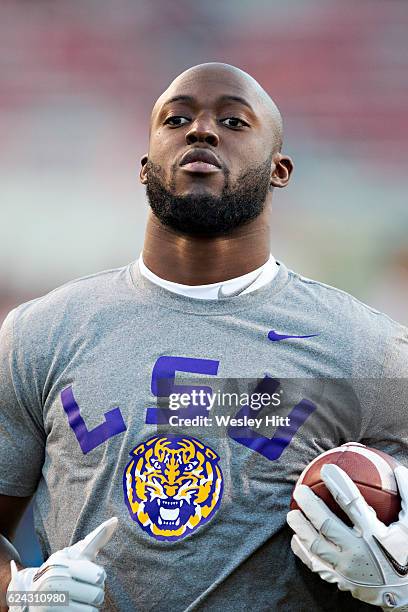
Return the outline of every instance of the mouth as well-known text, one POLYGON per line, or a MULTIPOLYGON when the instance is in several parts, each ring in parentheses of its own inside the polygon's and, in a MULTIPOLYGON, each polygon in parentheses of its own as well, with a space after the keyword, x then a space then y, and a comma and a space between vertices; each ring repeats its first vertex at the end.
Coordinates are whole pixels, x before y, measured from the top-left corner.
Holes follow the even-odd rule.
POLYGON ((162 527, 176 527, 180 525, 180 510, 184 500, 171 501, 167 500, 162 500, 158 500, 159 511, 159 515, 157 520, 158 524, 162 527))
POLYGON ((219 172, 221 169, 221 165, 216 155, 208 149, 195 148, 188 151, 183 156, 180 162, 180 166, 183 170, 195 173, 208 173, 219 172))

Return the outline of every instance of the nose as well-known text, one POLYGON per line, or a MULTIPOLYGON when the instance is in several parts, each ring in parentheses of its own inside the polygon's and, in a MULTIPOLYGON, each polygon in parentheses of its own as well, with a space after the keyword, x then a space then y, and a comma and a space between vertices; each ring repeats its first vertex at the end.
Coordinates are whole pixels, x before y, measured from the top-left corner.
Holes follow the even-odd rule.
POLYGON ((214 128, 213 122, 208 118, 203 117, 199 118, 197 117, 195 121, 192 123, 191 128, 186 134, 186 140, 187 144, 194 144, 198 142, 203 142, 215 147, 218 146, 219 138, 214 128))
POLYGON ((177 491, 177 486, 165 485, 165 492, 168 497, 173 497, 176 495, 177 491))

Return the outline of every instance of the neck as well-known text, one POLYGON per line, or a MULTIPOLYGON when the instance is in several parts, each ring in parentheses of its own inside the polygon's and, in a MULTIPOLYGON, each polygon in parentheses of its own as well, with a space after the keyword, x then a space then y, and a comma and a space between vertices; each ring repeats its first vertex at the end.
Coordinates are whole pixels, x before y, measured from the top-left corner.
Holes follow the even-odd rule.
POLYGON ((198 237, 181 234, 163 225, 150 210, 147 224, 143 249, 143 259, 146 266, 155 274, 163 279, 182 284, 191 285, 209 284, 227 280, 246 274, 261 266, 268 260, 270 252, 270 204, 267 204, 261 214, 251 222, 235 230, 227 236, 215 237, 198 237))

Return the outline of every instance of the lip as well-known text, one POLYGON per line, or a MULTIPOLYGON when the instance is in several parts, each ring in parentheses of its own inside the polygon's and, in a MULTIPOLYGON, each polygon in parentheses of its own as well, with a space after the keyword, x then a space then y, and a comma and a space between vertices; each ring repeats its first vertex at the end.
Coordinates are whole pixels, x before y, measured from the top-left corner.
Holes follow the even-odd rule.
POLYGON ((181 168, 183 170, 195 173, 210 173, 219 172, 220 168, 212 164, 200 161, 191 162, 183 165, 181 168))
POLYGON ((221 167, 219 160, 213 152, 207 149, 195 148, 186 152, 181 159, 180 165, 185 171, 204 173, 210 173, 219 171, 221 167))

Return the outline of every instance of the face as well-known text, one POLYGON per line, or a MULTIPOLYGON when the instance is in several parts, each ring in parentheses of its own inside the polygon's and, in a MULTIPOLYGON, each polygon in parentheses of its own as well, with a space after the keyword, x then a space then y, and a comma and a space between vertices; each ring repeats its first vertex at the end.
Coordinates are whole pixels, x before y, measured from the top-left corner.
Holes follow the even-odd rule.
POLYGON ((149 154, 142 159, 141 181, 147 186, 147 194, 152 210, 164 224, 184 233, 213 235, 226 234, 262 213, 271 186, 284 186, 289 178, 291 167, 284 163, 289 159, 281 155, 276 146, 276 130, 268 107, 259 91, 237 71, 207 66, 184 72, 157 101, 152 114, 149 154))

